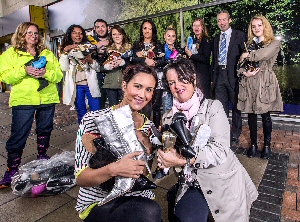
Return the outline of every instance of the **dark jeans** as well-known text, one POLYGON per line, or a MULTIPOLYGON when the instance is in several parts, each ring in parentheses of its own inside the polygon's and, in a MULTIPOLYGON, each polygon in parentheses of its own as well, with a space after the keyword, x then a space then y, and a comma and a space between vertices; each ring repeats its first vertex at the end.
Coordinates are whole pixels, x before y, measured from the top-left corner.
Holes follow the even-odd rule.
POLYGON ((91 111, 95 111, 100 109, 100 104, 99 99, 98 97, 94 98, 91 94, 88 85, 76 85, 76 105, 78 116, 78 123, 80 124, 82 117, 87 113, 87 109, 85 99, 87 97, 90 110, 91 111))
POLYGON ((120 89, 109 89, 107 88, 105 89, 106 91, 109 103, 109 106, 111 106, 119 104, 123 97, 123 91, 120 89))
POLYGON ((175 208, 175 214, 177 221, 175 222, 207 222, 209 212, 210 212, 208 205, 201 190, 200 190, 193 188, 189 188, 177 204, 175 208))
POLYGON ((105 75, 101 73, 97 73, 98 82, 100 90, 101 96, 99 99, 100 101, 100 109, 105 109, 105 105, 107 98, 106 88, 105 90, 103 87, 105 76, 105 75))
POLYGON ((215 95, 216 99, 220 101, 222 104, 225 112, 228 117, 229 115, 229 101, 233 102, 232 103, 232 121, 231 134, 231 138, 235 138, 238 139, 241 133, 242 129, 242 124, 241 111, 237 109, 238 95, 238 84, 237 82, 233 89, 231 85, 230 85, 227 73, 227 72, 226 68, 225 70, 219 70, 217 84, 216 82, 215 91, 215 95))
POLYGON ((161 222, 161 218, 162 214, 161 208, 157 202, 148 198, 144 197, 125 196, 121 196, 101 206, 96 205, 91 211, 88 216, 84 221, 87 222, 121 222, 119 221, 126 222, 161 222))
POLYGON ((34 107, 12 107, 12 115, 11 134, 9 138, 6 143, 6 149, 8 153, 22 153, 24 148, 31 129, 34 118, 36 119, 36 133, 39 137, 39 135, 50 135, 53 128, 53 122, 55 107, 55 105, 47 105, 49 106, 39 107, 40 108, 34 107))

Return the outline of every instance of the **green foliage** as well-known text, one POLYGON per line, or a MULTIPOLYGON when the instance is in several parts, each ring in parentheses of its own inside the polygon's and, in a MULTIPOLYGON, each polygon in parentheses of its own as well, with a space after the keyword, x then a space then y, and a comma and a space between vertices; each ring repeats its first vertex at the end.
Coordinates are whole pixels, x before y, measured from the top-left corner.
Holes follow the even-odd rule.
MULTIPOLYGON (((219 33, 219 29, 217 25, 216 14, 221 10, 227 10, 231 13, 232 21, 232 27, 247 32, 249 22, 254 15, 259 14, 265 15, 270 22, 274 30, 275 35, 283 40, 283 44, 282 48, 284 56, 284 62, 288 64, 300 63, 300 43, 299 39, 300 33, 300 7, 299 1, 285 0, 262 0, 258 1, 248 0, 241 0, 235 2, 218 5, 184 12, 183 16, 184 20, 184 32, 185 40, 191 33, 191 27, 193 20, 197 17, 203 17, 209 31, 209 35, 213 37, 219 33)), ((191 6, 199 3, 214 2, 211 0, 203 0, 199 1, 193 0, 188 1, 172 0, 121 0, 123 6, 119 20, 123 20, 157 13, 174 9, 178 9, 187 6, 191 6)), ((156 24, 160 41, 164 41, 163 36, 166 28, 172 25, 175 29, 176 27, 178 35, 176 39, 181 40, 180 26, 179 22, 180 18, 179 13, 171 15, 167 15, 159 17, 153 18, 154 23, 156 24)), ((125 29, 127 33, 133 41, 139 39, 139 30, 141 22, 137 22, 125 25, 125 29)))

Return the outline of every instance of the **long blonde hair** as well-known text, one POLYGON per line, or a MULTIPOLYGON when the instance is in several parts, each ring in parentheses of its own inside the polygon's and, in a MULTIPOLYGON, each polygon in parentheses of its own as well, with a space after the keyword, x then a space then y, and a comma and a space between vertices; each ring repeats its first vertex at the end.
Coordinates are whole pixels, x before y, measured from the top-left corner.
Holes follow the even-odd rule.
POLYGON ((252 28, 252 24, 253 20, 257 19, 262 21, 262 23, 264 27, 263 36, 264 34, 264 39, 263 44, 268 44, 272 42, 275 38, 273 32, 273 30, 268 20, 262 15, 257 15, 253 17, 252 18, 249 25, 248 30, 248 43, 251 43, 253 39, 256 36, 253 33, 252 28))
MULTIPOLYGON (((14 34, 13 34, 11 42, 13 47, 14 47, 15 51, 19 50, 26 49, 26 45, 27 45, 25 37, 28 29, 31 26, 35 26, 39 32, 39 27, 35 23, 29 22, 22 22, 17 28, 14 34)), ((39 34, 38 41, 36 47, 39 53, 45 49, 45 47, 43 44, 42 38, 39 34)))

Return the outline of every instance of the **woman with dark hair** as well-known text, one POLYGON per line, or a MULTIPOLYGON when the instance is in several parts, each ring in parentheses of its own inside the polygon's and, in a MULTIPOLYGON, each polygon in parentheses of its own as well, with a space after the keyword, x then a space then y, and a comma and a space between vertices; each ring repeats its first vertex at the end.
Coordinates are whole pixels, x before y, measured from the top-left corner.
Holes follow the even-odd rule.
POLYGON ((129 39, 125 32, 123 28, 117 25, 116 24, 113 28, 112 26, 109 36, 110 41, 106 49, 108 59, 104 63, 104 70, 106 70, 106 76, 104 80, 104 85, 102 87, 106 89, 107 97, 108 95, 109 106, 112 106, 118 104, 122 98, 122 93, 121 84, 123 76, 123 71, 129 63, 132 52, 131 49, 132 47, 129 41, 129 39))
POLYGON ((142 174, 146 174, 146 161, 140 160, 137 156, 146 155, 148 161, 153 151, 150 139, 150 129, 154 124, 144 115, 137 112, 150 102, 157 84, 157 75, 153 69, 145 65, 138 64, 128 66, 124 73, 124 77, 122 83, 122 88, 124 95, 123 100, 118 104, 103 110, 87 113, 83 118, 79 127, 77 137, 75 162, 76 180, 80 188, 77 200, 76 209, 79 213, 80 218, 87 222, 91 221, 95 222, 99 221, 104 222, 119 222, 117 221, 132 222, 140 221, 147 222, 161 222, 161 209, 158 203, 153 200, 155 194, 150 190, 137 190, 127 192, 109 200, 110 195, 109 191, 104 190, 102 184, 110 180, 118 177, 138 179, 142 174), (119 151, 126 149, 125 145, 127 142, 136 146, 143 144, 144 148, 144 152, 136 151, 129 153, 117 160, 95 169, 90 166, 90 162, 93 157, 93 146, 90 145, 92 140, 103 137, 106 143, 102 146, 108 146, 112 151, 120 144, 119 151), (107 126, 97 125, 97 119, 101 117, 105 121, 111 118, 107 117, 117 112, 124 114, 118 117, 123 120, 113 124, 113 129, 107 126), (134 125, 130 131, 128 126, 120 134, 116 133, 119 124, 127 123, 129 117, 134 125), (126 142, 122 143, 115 143, 122 135, 126 142), (106 137, 103 136, 103 131, 112 132, 106 137), (132 138, 137 138, 134 143, 127 140, 132 138), (118 134, 117 138, 111 135, 118 134), (125 108, 130 110, 124 111, 125 108))
POLYGON ((210 63, 210 59, 212 48, 211 40, 208 35, 208 31, 203 18, 196 18, 193 22, 192 28, 193 32, 193 42, 192 49, 188 49, 187 45, 185 49, 186 54, 192 61, 195 67, 196 73, 196 77, 197 87, 203 91, 205 98, 211 98, 211 84, 210 63))
POLYGON ((161 109, 163 88, 161 78, 162 80, 162 69, 165 63, 164 59, 163 48, 162 44, 158 40, 156 27, 152 20, 146 20, 141 24, 140 31, 140 39, 134 43, 133 50, 133 54, 132 63, 136 64, 137 63, 145 64, 149 66, 154 67, 157 72, 158 76, 158 86, 155 91, 152 103, 150 103, 144 108, 142 112, 150 119, 152 111, 153 109, 153 120, 154 124, 158 127, 161 121, 161 109))
POLYGON ((173 218, 169 218, 169 221, 191 221, 206 222, 210 210, 215 222, 234 221, 249 221, 251 205, 258 195, 258 193, 252 181, 247 172, 233 152, 230 148, 230 126, 222 104, 217 100, 206 99, 201 91, 196 85, 196 73, 192 63, 187 59, 179 58, 173 61, 165 67, 164 73, 168 86, 174 97, 173 101, 174 105, 163 117, 163 129, 167 129, 167 124, 172 133, 181 126, 180 131, 182 134, 177 133, 177 138, 183 138, 184 135, 189 144, 182 145, 194 151, 187 155, 180 146, 177 140, 174 146, 168 147, 168 151, 158 150, 158 166, 162 168, 177 167, 176 171, 179 175, 178 182, 175 190, 174 201, 169 203, 169 212, 174 212, 173 218), (179 125, 180 121, 184 124, 179 125))
POLYGON ((50 138, 53 127, 53 121, 55 109, 55 104, 60 102, 56 85, 63 77, 58 61, 54 54, 49 50, 45 48, 39 31, 39 27, 35 24, 30 22, 23 22, 17 28, 12 38, 12 46, 2 54, 0 58, 0 81, 7 83, 12 85, 9 102, 9 104, 12 109, 12 115, 11 134, 6 143, 7 159, 7 169, 2 180, 0 182, 0 188, 5 188, 10 186, 12 176, 16 173, 21 162, 22 154, 26 144, 27 139, 31 130, 34 119, 36 120, 36 128, 38 159, 47 159, 51 158, 46 153, 49 147, 50 138))
POLYGON ((78 25, 71 25, 67 30, 62 42, 60 49, 61 49, 61 56, 59 60, 62 71, 66 72, 64 83, 63 103, 69 105, 74 105, 75 99, 76 97, 76 105, 78 116, 78 124, 86 112, 87 114, 86 97, 88 102, 90 111, 94 111, 100 109, 100 90, 97 81, 97 76, 96 71, 100 70, 100 66, 96 60, 92 58, 92 54, 97 52, 96 46, 89 43, 84 29, 78 25))
POLYGON ((268 159, 271 154, 271 146, 272 122, 270 114, 271 111, 279 112, 283 111, 283 104, 279 86, 276 76, 272 68, 280 50, 281 42, 275 39, 272 28, 268 20, 262 15, 257 15, 251 19, 248 30, 248 42, 247 46, 248 52, 242 53, 240 60, 240 69, 238 69, 238 74, 241 78, 239 86, 238 105, 238 109, 248 114, 248 123, 250 132, 251 146, 247 152, 247 156, 251 158, 256 156, 258 150, 257 139, 257 114, 260 114, 262 118, 264 139, 264 145, 261 154, 261 159, 268 159), (248 64, 243 66, 241 63, 248 64))

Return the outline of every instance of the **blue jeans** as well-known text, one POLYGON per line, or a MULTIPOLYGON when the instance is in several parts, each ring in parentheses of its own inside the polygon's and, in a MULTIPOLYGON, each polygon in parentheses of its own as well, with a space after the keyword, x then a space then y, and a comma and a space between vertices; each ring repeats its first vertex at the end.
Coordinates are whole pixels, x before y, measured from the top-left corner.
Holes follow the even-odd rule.
POLYGON ((120 89, 111 89, 107 88, 105 89, 106 91, 109 103, 109 106, 111 106, 119 104, 123 97, 123 91, 120 89))
POLYGON ((87 109, 85 99, 87 97, 90 110, 91 111, 101 110, 100 109, 100 102, 98 97, 94 98, 92 96, 89 89, 88 85, 76 85, 76 99, 78 118, 78 123, 80 124, 81 121, 83 116, 87 113, 87 109))
POLYGON ((39 136, 50 136, 53 129, 53 121, 55 108, 55 104, 41 107, 12 107, 12 115, 11 134, 9 138, 6 143, 6 149, 8 153, 22 153, 24 148, 31 129, 34 118, 35 116, 36 122, 36 134, 39 136))

